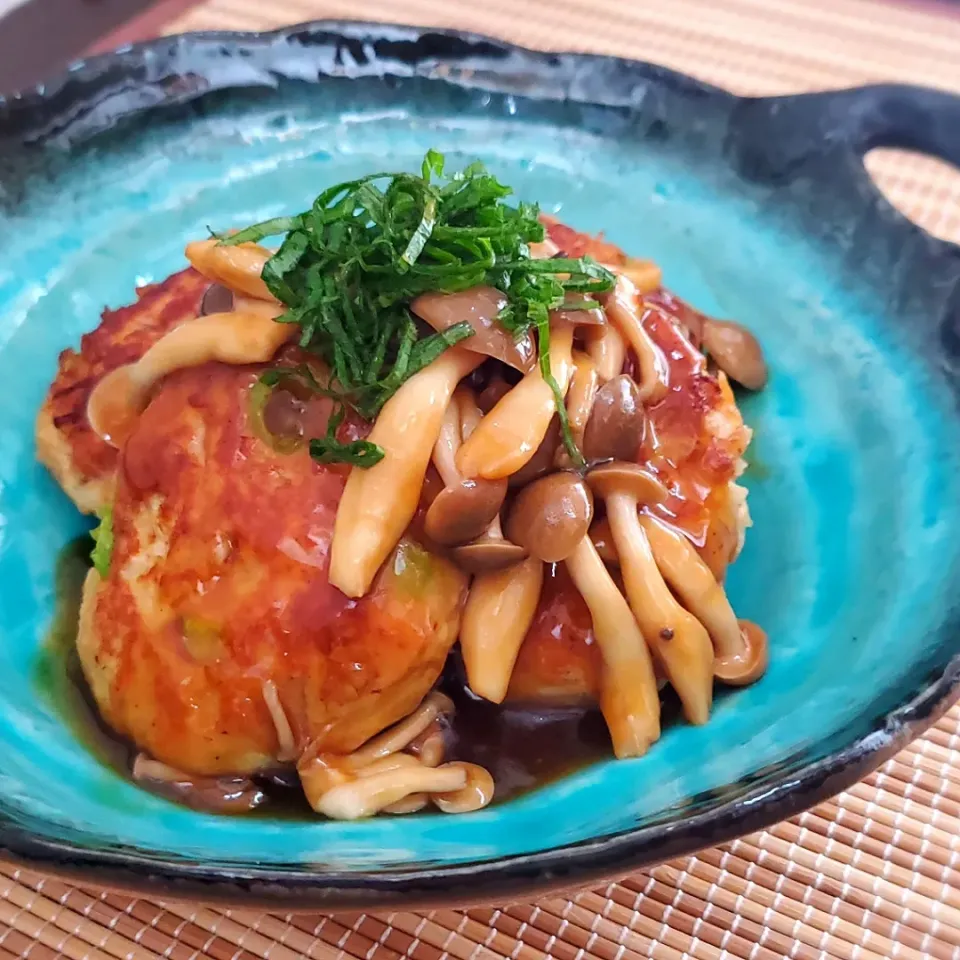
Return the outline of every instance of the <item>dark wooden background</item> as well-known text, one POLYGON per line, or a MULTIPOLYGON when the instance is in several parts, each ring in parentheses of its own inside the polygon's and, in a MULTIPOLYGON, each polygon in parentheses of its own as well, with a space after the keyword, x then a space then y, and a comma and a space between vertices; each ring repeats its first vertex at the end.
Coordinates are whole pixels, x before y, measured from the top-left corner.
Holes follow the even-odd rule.
POLYGON ((54 75, 72 61, 87 53, 116 46, 122 43, 145 38, 154 33, 161 23, 174 17, 192 4, 192 0, 88 0, 28 0, 0 19, 0 95, 9 95, 54 75))

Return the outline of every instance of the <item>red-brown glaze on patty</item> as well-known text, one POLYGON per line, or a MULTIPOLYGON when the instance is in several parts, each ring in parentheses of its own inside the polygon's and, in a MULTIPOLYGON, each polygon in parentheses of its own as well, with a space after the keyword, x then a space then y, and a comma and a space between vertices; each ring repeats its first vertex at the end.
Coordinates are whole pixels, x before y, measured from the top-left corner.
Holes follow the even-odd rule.
POLYGON ((406 540, 387 562, 369 595, 355 602, 328 583, 328 559, 335 515, 345 481, 346 467, 315 464, 305 447, 283 454, 258 434, 249 394, 260 369, 211 364, 168 376, 123 450, 113 511, 115 541, 109 575, 88 592, 77 649, 104 719, 150 755, 197 775, 250 772, 278 764, 282 747, 264 697, 264 681, 273 681, 296 740, 297 756, 314 751, 348 752, 413 710, 435 682, 457 635, 466 579, 447 562, 406 540))

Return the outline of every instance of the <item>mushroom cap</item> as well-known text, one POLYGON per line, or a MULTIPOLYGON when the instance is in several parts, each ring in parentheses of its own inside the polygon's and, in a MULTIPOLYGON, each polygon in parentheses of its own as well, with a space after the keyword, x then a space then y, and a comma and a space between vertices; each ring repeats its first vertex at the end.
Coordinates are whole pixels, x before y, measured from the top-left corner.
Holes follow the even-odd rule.
POLYGON ((624 461, 615 460, 595 467, 589 471, 586 477, 587 483, 596 496, 603 498, 616 494, 626 494, 643 504, 659 503, 665 501, 670 493, 657 477, 639 465, 624 461))
POLYGON ((499 512, 505 498, 507 487, 507 480, 491 481, 480 479, 465 479, 453 486, 445 487, 437 496, 428 509, 424 519, 424 531, 436 543, 448 546, 466 544, 481 536, 499 512))
POLYGON ((479 286, 453 293, 428 292, 416 297, 411 305, 412 312, 438 331, 443 331, 457 323, 468 322, 475 334, 460 343, 463 349, 495 358, 525 373, 533 369, 536 359, 536 351, 532 335, 528 332, 516 337, 498 322, 498 317, 508 301, 506 294, 494 287, 479 286))
POLYGON ((750 621, 740 620, 741 634, 745 644, 745 653, 739 656, 719 657, 714 660, 714 676, 721 682, 731 686, 744 686, 753 683, 766 671, 769 655, 767 633, 761 628, 750 621))
POLYGON ((516 498, 506 522, 506 532, 511 539, 527 549, 532 556, 549 563, 560 562, 570 556, 588 531, 593 514, 593 498, 589 489, 578 474, 568 471, 561 471, 540 478, 522 489, 516 498))
MULTIPOLYGON (((570 324, 576 327, 583 326, 597 327, 606 325, 607 320, 600 303, 586 309, 572 309, 562 306, 550 312, 550 322, 562 322, 570 324)), ((590 302, 591 298, 587 295, 578 296, 574 295, 573 300, 590 302)))
POLYGON ((452 558, 458 567, 466 573, 479 574, 503 570, 527 558, 528 552, 525 548, 504 538, 494 537, 485 537, 457 547, 451 551, 452 558))
POLYGON ((761 390, 767 383, 768 371, 761 346, 752 333, 742 325, 734 322, 705 318, 701 336, 703 349, 730 378, 750 390, 761 390))
POLYGON ((622 374, 610 380, 598 390, 583 434, 583 454, 589 460, 603 460, 607 459, 628 460, 636 455, 644 438, 647 419, 638 385, 628 376, 622 374))
POLYGON ((232 311, 234 307, 234 294, 232 290, 220 283, 213 283, 205 292, 201 300, 199 312, 201 316, 232 311))

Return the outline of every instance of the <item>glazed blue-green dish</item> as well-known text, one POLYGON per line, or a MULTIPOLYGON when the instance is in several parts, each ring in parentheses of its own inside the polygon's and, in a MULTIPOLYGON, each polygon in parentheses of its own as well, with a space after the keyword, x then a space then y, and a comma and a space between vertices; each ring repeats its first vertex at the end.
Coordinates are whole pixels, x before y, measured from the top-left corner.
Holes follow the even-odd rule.
POLYGON ((556 887, 587 883, 733 837, 794 814, 854 782, 935 721, 960 690, 960 249, 920 232, 885 202, 862 167, 863 153, 878 145, 911 147, 960 163, 960 101, 927 90, 887 87, 769 100, 744 100, 650 65, 586 56, 536 54, 477 37, 395 27, 319 23, 261 36, 222 34, 166 39, 80 64, 55 83, 0 103, 0 381, 4 388, 0 456, 0 854, 37 868, 165 895, 340 908, 513 899, 556 887), (600 763, 480 813, 347 823, 211 816, 176 806, 133 786, 87 749, 35 682, 54 614, 56 556, 87 525, 34 458, 33 422, 62 350, 98 324, 100 309, 130 302, 135 285, 178 271, 188 239, 305 207, 322 186, 379 168, 415 168, 429 146, 445 152, 452 166, 480 157, 524 198, 663 266, 667 285, 708 313, 737 318, 761 339, 773 374, 767 391, 743 402, 760 467, 747 476, 754 525, 728 583, 734 607, 769 631, 771 662, 760 683, 721 698, 707 727, 673 724, 647 757, 600 763))

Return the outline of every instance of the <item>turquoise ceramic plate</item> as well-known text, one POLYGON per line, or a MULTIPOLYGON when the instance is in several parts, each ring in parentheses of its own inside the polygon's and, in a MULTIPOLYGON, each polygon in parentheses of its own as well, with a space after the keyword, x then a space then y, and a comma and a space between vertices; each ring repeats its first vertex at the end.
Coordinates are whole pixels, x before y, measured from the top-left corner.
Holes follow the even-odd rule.
POLYGON ((772 100, 742 100, 655 67, 611 59, 535 54, 476 37, 370 25, 320 24, 263 36, 211 35, 164 40, 80 64, 56 83, 0 103, 0 381, 4 388, 0 448, 0 845, 8 857, 96 881, 195 896, 344 906, 505 898, 599 878, 743 833, 797 812, 860 777, 940 715, 956 693, 960 580, 960 250, 916 230, 883 200, 863 170, 862 154, 876 144, 908 146, 960 160, 960 107, 945 94, 891 87, 772 100), (212 225, 225 228, 305 207, 320 186, 380 167, 413 167, 431 146, 460 163, 480 157, 523 197, 664 266, 668 285, 707 312, 739 318, 760 336, 774 370, 769 390, 744 402, 762 468, 749 481, 755 525, 729 583, 735 607, 770 631, 770 672, 754 687, 722 697, 705 729, 678 725, 643 759, 599 764, 518 799, 469 816, 312 823, 212 817, 168 804, 120 779, 85 749, 37 690, 35 674, 54 610, 54 560, 85 524, 34 458, 32 422, 62 350, 98 323, 100 308, 128 303, 136 286, 181 268, 183 245, 212 225))

